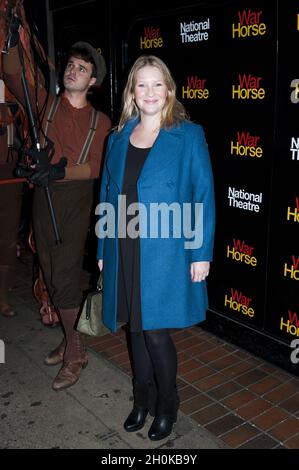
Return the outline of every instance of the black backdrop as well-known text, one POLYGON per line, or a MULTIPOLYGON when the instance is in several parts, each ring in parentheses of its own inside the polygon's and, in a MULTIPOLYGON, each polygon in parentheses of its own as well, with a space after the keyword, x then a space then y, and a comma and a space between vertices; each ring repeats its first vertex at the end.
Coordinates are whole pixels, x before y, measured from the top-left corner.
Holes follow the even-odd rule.
MULTIPOLYGON (((291 340, 299 337, 299 262, 298 229, 299 225, 298 144, 299 88, 298 69, 295 59, 290 57, 289 51, 295 50, 299 43, 298 18, 299 10, 292 1, 247 0, 226 2, 221 5, 197 5, 177 11, 169 11, 164 15, 146 17, 135 22, 128 35, 128 51, 126 59, 129 66, 140 53, 150 53, 160 56, 168 64, 174 75, 178 86, 178 95, 185 105, 194 121, 202 124, 206 133, 214 170, 217 204, 217 225, 214 261, 209 282, 210 320, 228 320, 239 325, 240 337, 244 338, 244 331, 250 331, 254 342, 262 341, 261 333, 279 344, 290 345, 291 340)), ((285 349, 285 365, 292 368, 289 357, 290 349, 285 349)))

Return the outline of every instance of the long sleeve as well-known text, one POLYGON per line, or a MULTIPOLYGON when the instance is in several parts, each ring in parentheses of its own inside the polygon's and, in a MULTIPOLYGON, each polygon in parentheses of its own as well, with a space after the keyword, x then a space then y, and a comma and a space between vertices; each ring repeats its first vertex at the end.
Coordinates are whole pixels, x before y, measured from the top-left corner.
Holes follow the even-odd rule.
POLYGON ((193 203, 201 203, 200 212, 201 216, 199 221, 202 232, 202 242, 201 247, 189 250, 192 262, 199 261, 211 261, 213 257, 213 250, 215 226, 215 210, 214 189, 213 176, 209 153, 207 144, 203 130, 200 126, 196 126, 196 134, 194 137, 192 155, 192 176, 193 198, 193 203))
MULTIPOLYGON (((109 175, 107 167, 107 160, 109 152, 109 150, 111 146, 111 140, 112 136, 110 136, 108 142, 107 149, 104 162, 102 175, 101 179, 100 192, 99 203, 105 203, 106 201, 107 193, 107 189, 109 181, 109 175)), ((104 248, 104 244, 105 238, 104 239, 102 232, 98 229, 99 225, 99 221, 96 226, 96 233, 98 237, 97 259, 103 259, 104 248)))

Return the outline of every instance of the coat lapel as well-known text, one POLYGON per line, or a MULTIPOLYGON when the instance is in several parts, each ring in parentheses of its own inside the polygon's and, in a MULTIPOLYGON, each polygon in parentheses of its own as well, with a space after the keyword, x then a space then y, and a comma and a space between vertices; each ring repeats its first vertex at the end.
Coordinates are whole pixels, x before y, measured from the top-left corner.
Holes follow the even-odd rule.
POLYGON ((139 179, 139 181, 143 181, 149 178, 153 178, 155 174, 176 161, 181 153, 183 141, 179 128, 174 128, 170 130, 161 129, 161 130, 152 148, 149 153, 141 172, 139 179))
POLYGON ((121 193, 123 182, 124 172, 125 170, 126 156, 128 148, 130 134, 137 123, 137 119, 128 122, 124 128, 120 133, 116 133, 109 153, 107 161, 107 165, 110 176, 117 185, 121 193))
MULTIPOLYGON (((183 141, 180 128, 173 128, 170 130, 161 129, 159 134, 153 146, 148 155, 139 177, 139 181, 143 181, 148 178, 152 179, 155 174, 177 160, 182 150, 183 141)), ((107 162, 107 166, 111 177, 117 185, 121 193, 125 168, 126 158, 130 135, 133 129, 137 124, 138 120, 135 119, 128 122, 120 134, 116 134, 112 145, 110 151, 107 162)))

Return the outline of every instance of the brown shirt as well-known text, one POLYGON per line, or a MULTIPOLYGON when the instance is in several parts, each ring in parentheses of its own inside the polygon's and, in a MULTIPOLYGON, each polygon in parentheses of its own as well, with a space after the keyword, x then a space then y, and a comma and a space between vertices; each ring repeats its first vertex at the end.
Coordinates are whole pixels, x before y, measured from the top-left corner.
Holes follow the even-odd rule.
MULTIPOLYGON (((57 163, 62 156, 66 157, 68 161, 67 166, 70 167, 76 165, 91 125, 92 107, 88 104, 82 108, 74 108, 71 104, 68 99, 62 96, 59 106, 55 114, 53 121, 49 126, 48 131, 48 136, 54 143, 55 153, 51 163, 57 163)), ((98 178, 100 167, 103 151, 104 141, 111 127, 110 119, 104 113, 100 112, 97 128, 86 161, 89 162, 91 169, 91 178, 98 178)), ((44 128, 47 116, 54 97, 50 97, 44 120, 44 128)))

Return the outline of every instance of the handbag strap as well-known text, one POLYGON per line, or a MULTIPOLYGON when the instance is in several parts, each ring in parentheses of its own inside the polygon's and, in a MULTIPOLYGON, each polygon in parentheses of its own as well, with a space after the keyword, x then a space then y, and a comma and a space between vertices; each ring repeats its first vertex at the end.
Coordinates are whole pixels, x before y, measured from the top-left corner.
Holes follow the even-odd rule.
POLYGON ((102 273, 100 273, 97 283, 97 289, 100 291, 104 290, 103 289, 103 278, 102 273))

